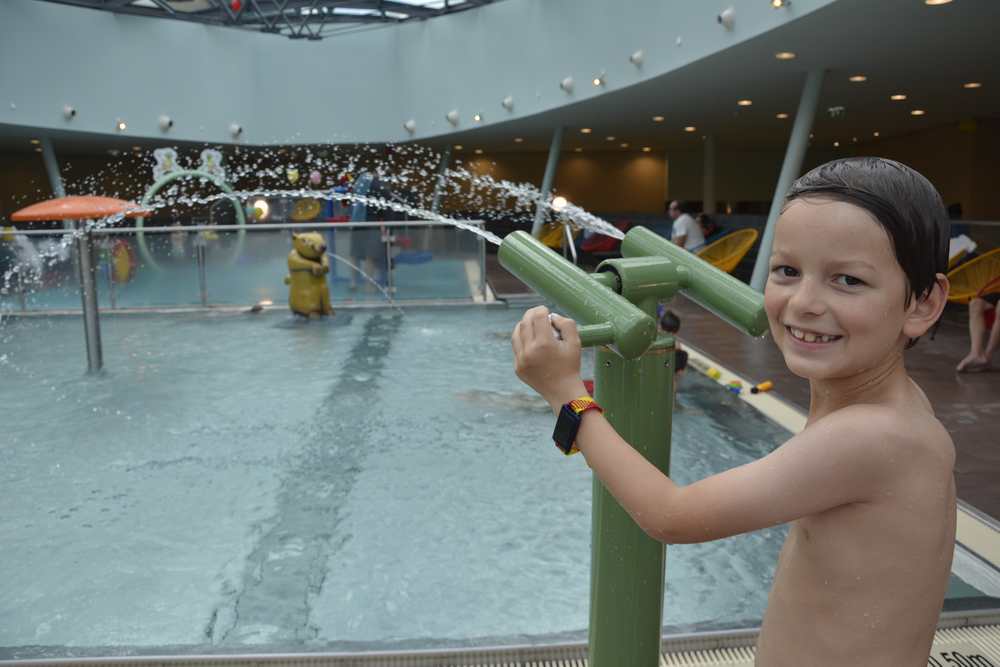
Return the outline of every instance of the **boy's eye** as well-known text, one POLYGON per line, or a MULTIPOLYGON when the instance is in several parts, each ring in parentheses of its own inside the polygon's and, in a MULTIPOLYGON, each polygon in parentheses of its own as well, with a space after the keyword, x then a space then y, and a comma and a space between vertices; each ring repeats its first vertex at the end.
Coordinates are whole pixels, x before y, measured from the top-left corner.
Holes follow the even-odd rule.
POLYGON ((787 265, 780 265, 772 268, 772 273, 776 273, 779 277, 788 277, 786 278, 796 277, 798 274, 797 270, 787 265))
POLYGON ((852 276, 844 274, 842 274, 836 277, 837 283, 843 286, 853 287, 856 286, 865 285, 864 281, 852 276))

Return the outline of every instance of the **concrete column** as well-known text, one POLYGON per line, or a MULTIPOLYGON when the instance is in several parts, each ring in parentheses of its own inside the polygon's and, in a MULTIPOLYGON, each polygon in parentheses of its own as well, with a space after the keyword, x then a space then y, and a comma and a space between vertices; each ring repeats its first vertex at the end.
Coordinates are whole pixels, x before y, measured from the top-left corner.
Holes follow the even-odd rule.
POLYGON ((813 70, 808 74, 803 88, 781 171, 775 189, 769 214, 756 259, 751 281, 751 287, 758 291, 763 291, 768 275, 769 260, 773 242, 774 228, 787 192, 791 184, 801 173, 802 164, 807 147, 824 76, 824 70, 813 70))
POLYGON ((662 213, 666 215, 667 202, 670 201, 670 168, 669 153, 665 152, 664 155, 664 200, 662 213))
MULTIPOLYGON (((58 163, 50 137, 44 136, 41 139, 41 144, 43 161, 54 197, 59 198, 66 196, 58 164, 58 163)), ((73 222, 68 220, 63 222, 64 229, 73 229, 73 222)))
POLYGON ((55 197, 64 197, 65 193, 53 145, 49 137, 43 136, 41 140, 42 155, 44 164, 50 183, 52 191, 55 197))
POLYGON ((532 228, 532 236, 538 237, 545 218, 546 211, 549 206, 549 197, 560 155, 563 127, 557 127, 553 134, 550 149, 541 187, 540 199, 536 209, 536 213, 532 228))
POLYGON ((703 212, 710 214, 716 214, 715 163, 715 158, 716 148, 714 135, 710 134, 705 137, 704 144, 703 177, 703 191, 702 196, 703 204, 702 208, 703 212))
POLYGON ((449 143, 442 154, 438 169, 438 175, 433 194, 431 207, 431 211, 435 213, 439 212, 440 203, 446 180, 446 172, 450 162, 452 150, 451 144, 449 143))

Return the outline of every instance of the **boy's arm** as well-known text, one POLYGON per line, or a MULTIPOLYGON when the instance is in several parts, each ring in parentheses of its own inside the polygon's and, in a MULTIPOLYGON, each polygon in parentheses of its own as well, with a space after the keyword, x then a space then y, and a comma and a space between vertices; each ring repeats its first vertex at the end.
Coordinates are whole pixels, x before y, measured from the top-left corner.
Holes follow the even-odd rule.
MULTIPOLYGON (((846 504, 876 498, 891 475, 899 442, 892 416, 882 409, 858 405, 835 413, 811 425, 766 457, 682 487, 674 483, 620 437, 603 416, 592 411, 584 413, 576 444, 597 476, 642 529, 656 539, 670 543, 704 542, 775 525, 846 504)), ((579 337, 572 319, 554 318, 564 339, 555 341, 544 306, 529 310, 512 337, 518 376, 546 398, 556 414, 563 403, 585 394, 579 375, 579 337)))
POLYGON ((892 471, 897 443, 891 432, 891 417, 876 408, 858 407, 845 409, 815 423, 764 458, 712 476, 686 486, 678 486, 627 444, 601 415, 591 411, 585 413, 576 444, 605 486, 647 534, 666 543, 704 542, 777 525, 846 504, 871 500, 883 490, 892 471))

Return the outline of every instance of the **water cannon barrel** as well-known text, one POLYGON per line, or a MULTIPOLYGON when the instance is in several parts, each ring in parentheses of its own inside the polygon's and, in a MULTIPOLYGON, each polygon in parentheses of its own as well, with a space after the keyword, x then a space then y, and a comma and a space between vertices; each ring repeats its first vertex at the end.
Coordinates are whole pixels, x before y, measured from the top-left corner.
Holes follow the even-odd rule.
POLYGON ((526 232, 516 230, 505 237, 500 247, 498 255, 501 265, 522 281, 534 289, 583 326, 579 329, 583 344, 613 343, 621 355, 628 359, 637 358, 647 350, 656 336, 656 323, 652 317, 605 285, 603 280, 595 280, 587 273, 557 254, 526 232))
POLYGON ((621 246, 622 256, 627 258, 657 256, 666 258, 678 264, 685 269, 682 280, 681 291, 684 295, 744 332, 756 337, 764 335, 768 329, 768 322, 763 303, 763 295, 742 282, 659 235, 643 227, 635 227, 626 234, 621 246))

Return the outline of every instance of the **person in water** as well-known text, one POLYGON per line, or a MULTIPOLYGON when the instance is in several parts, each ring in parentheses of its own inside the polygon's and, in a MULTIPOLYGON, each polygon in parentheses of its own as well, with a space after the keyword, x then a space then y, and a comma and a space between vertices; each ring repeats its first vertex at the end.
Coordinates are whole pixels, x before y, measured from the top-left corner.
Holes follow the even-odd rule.
MULTIPOLYGON (((757 665, 818 667, 848 665, 926 666, 948 582, 956 529, 954 444, 924 394, 907 373, 904 354, 937 320, 946 302, 949 223, 940 195, 923 176, 896 161, 866 157, 836 160, 810 171, 792 184, 776 226, 764 301, 771 333, 791 372, 810 381, 810 407, 805 429, 761 459, 683 486, 676 484, 625 442, 598 410, 584 410, 574 444, 609 491, 648 535, 667 544, 705 542, 785 523, 791 524, 777 567, 757 646, 757 665)), ((544 397, 557 414, 566 403, 587 396, 580 375, 580 341, 575 322, 537 307, 527 311, 511 336, 517 376, 544 397)))

